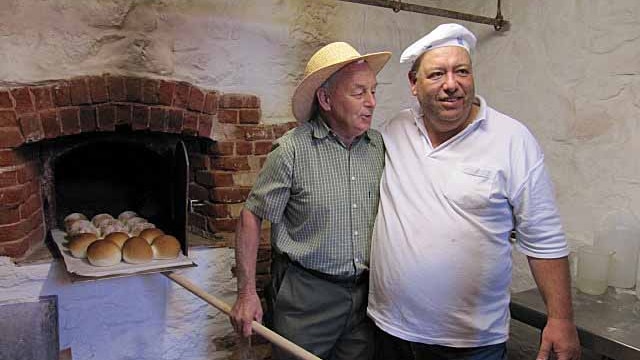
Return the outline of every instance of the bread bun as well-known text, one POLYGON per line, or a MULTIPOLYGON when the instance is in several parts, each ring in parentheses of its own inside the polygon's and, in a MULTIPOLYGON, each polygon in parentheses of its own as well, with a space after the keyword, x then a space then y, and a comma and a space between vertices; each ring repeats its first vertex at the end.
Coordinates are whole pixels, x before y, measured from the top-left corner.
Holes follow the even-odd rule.
POLYGON ((157 237, 163 235, 164 235, 164 233, 161 229, 155 228, 148 228, 141 231, 138 236, 145 239, 149 244, 152 244, 153 240, 157 237))
POLYGON ((139 222, 141 223, 136 223, 136 224, 129 228, 129 232, 134 236, 139 236, 140 233, 145 230, 155 228, 155 225, 151 223, 147 222, 139 222))
POLYGON ((181 250, 180 244, 178 240, 173 236, 169 235, 162 235, 155 238, 151 246, 153 251, 153 255, 155 259, 172 259, 177 258, 181 250))
POLYGON ((125 242, 122 251, 122 255, 125 262, 133 264, 143 264, 149 262, 153 259, 153 252, 150 246, 145 239, 138 237, 132 237, 125 242))
POLYGON ((127 233, 123 232, 113 232, 105 236, 104 240, 110 241, 117 245, 121 250, 125 242, 129 239, 129 235, 127 233))
POLYGON ((126 225, 124 225, 121 221, 114 219, 105 219, 100 222, 99 230, 102 237, 105 237, 111 233, 116 232, 121 232, 128 233, 128 229, 126 225))
POLYGON ((127 220, 138 216, 138 215, 136 212, 132 211, 124 211, 118 215, 118 220, 123 221, 121 222, 126 223, 127 220))
POLYGON ((94 225, 94 226, 99 227, 101 222, 106 219, 113 219, 113 216, 109 214, 103 213, 102 213, 94 216, 91 221, 94 225))
POLYGON ((72 213, 68 215, 64 218, 65 231, 66 230, 68 231, 72 223, 76 221, 77 220, 87 220, 87 218, 84 214, 78 213, 72 213))
POLYGON ((90 221, 86 220, 75 220, 71 225, 67 232, 69 236, 74 236, 83 233, 90 233, 98 235, 98 230, 90 221))
POLYGON ((67 247, 70 251, 72 256, 78 258, 87 258, 87 249, 89 245, 98 240, 97 234, 89 233, 81 233, 71 237, 67 247))
POLYGON ((87 250, 87 256, 88 260, 92 265, 97 266, 110 266, 118 264, 122 258, 122 254, 120 249, 117 245, 110 241, 104 240, 97 240, 91 244, 87 250))

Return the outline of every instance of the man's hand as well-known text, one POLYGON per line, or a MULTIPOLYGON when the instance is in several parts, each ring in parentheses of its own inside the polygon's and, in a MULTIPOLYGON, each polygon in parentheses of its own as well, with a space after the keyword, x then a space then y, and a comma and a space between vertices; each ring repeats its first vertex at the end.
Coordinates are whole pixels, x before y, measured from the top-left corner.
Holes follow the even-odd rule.
POLYGON ((248 294, 239 293, 230 315, 230 319, 235 331, 245 337, 251 336, 252 332, 251 324, 253 320, 260 322, 262 321, 263 312, 260 300, 256 292, 246 293, 248 294))
POLYGON ((542 332, 542 338, 540 348, 536 360, 543 360, 552 359, 549 355, 554 354, 553 359, 564 360, 579 360, 581 352, 577 331, 574 322, 568 319, 562 319, 548 318, 547 323, 542 332))

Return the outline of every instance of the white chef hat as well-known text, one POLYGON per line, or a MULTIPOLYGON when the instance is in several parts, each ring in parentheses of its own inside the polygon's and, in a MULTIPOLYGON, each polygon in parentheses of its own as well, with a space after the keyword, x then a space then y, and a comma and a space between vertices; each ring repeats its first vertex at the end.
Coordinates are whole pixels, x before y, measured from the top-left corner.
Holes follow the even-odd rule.
POLYGON ((432 31, 405 49, 400 58, 400 63, 412 62, 425 52, 437 48, 447 46, 457 46, 465 48, 471 56, 476 44, 476 36, 467 29, 461 25, 453 23, 439 25, 432 31))

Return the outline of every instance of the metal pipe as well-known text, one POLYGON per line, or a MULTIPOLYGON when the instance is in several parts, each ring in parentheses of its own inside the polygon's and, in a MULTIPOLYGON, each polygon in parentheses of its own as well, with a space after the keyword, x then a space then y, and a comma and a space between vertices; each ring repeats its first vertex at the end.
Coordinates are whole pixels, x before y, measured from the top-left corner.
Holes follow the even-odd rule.
POLYGON ((508 21, 503 19, 500 10, 500 1, 498 1, 498 14, 496 18, 492 18, 470 14, 447 10, 415 4, 405 3, 401 1, 385 0, 339 0, 341 1, 368 5, 389 8, 397 12, 402 10, 430 15, 443 17, 483 24, 493 25, 496 30, 500 30, 509 25, 508 21))

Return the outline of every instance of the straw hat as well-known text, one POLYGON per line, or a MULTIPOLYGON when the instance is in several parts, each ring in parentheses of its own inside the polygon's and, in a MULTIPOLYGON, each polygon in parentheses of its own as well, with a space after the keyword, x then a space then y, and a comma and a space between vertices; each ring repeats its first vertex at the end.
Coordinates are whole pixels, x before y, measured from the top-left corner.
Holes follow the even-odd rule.
POLYGON ((381 52, 362 55, 355 50, 352 46, 344 42, 335 42, 327 45, 318 50, 311 58, 307 64, 303 79, 294 92, 292 99, 292 109, 294 117, 301 122, 307 121, 311 117, 314 105, 316 91, 329 77, 348 64, 360 60, 365 60, 376 74, 380 71, 391 57, 391 52, 381 52))

